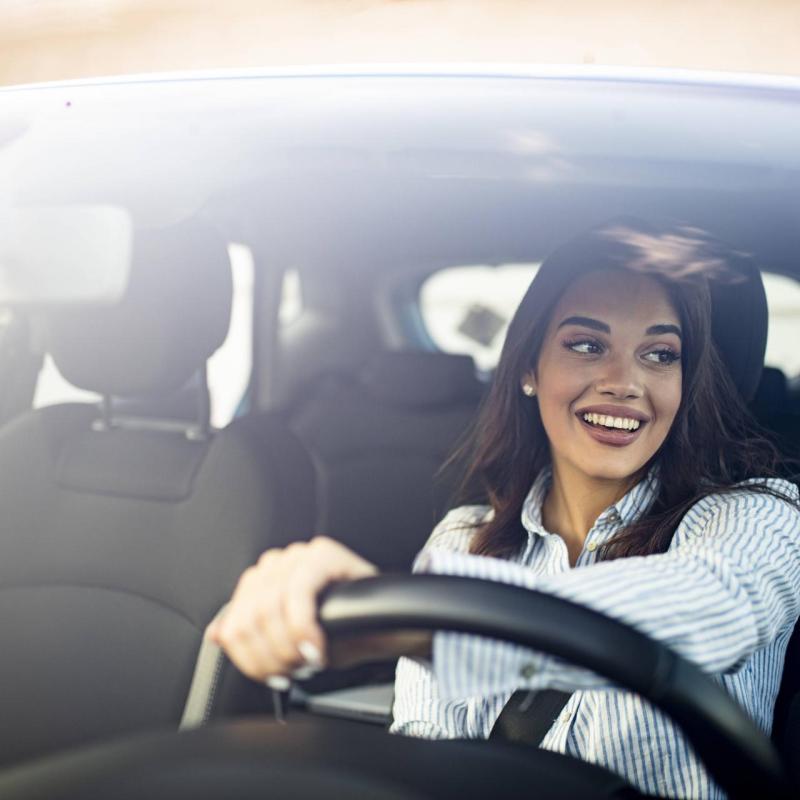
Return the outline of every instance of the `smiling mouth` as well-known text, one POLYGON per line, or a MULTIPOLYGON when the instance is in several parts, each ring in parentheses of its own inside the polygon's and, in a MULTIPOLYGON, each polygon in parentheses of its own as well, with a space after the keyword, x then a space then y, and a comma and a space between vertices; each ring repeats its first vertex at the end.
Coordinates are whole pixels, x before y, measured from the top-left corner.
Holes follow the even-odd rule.
POLYGON ((647 423, 642 420, 591 413, 575 414, 589 435, 595 440, 603 444, 614 446, 625 446, 636 440, 647 423))
POLYGON ((586 412, 582 416, 583 421, 595 427, 610 429, 620 429, 630 431, 636 430, 640 427, 641 423, 639 419, 586 412))

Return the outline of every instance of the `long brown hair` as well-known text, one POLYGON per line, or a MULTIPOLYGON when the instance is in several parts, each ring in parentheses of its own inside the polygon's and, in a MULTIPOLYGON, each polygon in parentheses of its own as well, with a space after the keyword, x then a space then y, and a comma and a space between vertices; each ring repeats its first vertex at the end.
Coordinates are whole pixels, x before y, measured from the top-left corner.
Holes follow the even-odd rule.
MULTIPOLYGON (((531 284, 512 319, 491 388, 470 437, 452 460, 467 459, 469 464, 462 486, 461 500, 472 500, 469 487, 479 486, 495 512, 491 520, 478 526, 471 543, 471 553, 512 558, 527 539, 520 519, 522 506, 536 476, 550 461, 549 445, 536 402, 520 393, 521 377, 536 365, 553 309, 564 291, 575 280, 593 270, 621 269, 649 274, 665 288, 681 321, 683 388, 680 406, 665 442, 642 472, 656 461, 660 464, 658 493, 650 509, 607 542, 597 556, 606 559, 665 552, 680 521, 690 507, 707 494, 731 492, 744 479, 777 477, 780 470, 780 454, 753 419, 712 337, 710 280, 737 280, 720 254, 719 243, 693 229, 681 229, 681 235, 653 239, 647 247, 642 246, 641 231, 653 232, 649 224, 627 221, 625 225, 606 225, 573 240, 549 256, 531 284)), ((761 481, 749 488, 797 503, 761 481)))

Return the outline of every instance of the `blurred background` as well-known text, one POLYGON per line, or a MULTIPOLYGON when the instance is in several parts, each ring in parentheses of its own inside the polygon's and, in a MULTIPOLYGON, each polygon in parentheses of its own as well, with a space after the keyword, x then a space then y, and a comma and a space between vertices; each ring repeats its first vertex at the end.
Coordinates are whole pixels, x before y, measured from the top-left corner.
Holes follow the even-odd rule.
POLYGON ((11 0, 0 0, 0 85, 108 75, 194 69, 249 68, 278 65, 369 62, 516 62, 674 67, 800 75, 800 0, 499 0, 226 0, 11 0))

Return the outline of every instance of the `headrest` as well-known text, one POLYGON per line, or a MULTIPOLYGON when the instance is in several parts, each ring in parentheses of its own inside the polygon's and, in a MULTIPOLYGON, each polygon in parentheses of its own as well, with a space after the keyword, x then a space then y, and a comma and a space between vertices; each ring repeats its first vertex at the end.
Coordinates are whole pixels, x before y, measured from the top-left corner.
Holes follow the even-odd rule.
POLYGON ((788 382, 782 370, 774 367, 764 367, 760 381, 752 401, 752 407, 759 415, 772 415, 784 413, 789 406, 789 395, 788 382))
POLYGON ((734 249, 700 229, 672 221, 647 221, 633 217, 618 217, 575 237, 556 249, 545 259, 529 291, 545 292, 564 285, 564 277, 578 278, 589 269, 608 269, 621 266, 647 273, 659 273, 677 280, 707 282, 711 298, 712 336, 734 382, 744 399, 749 401, 754 394, 760 378, 766 346, 768 319, 766 296, 759 269, 748 255, 734 249))
POLYGON ((396 406, 416 408, 477 402, 483 388, 476 377, 474 362, 470 356, 428 352, 398 351, 381 354, 373 358, 365 367, 360 377, 362 383, 373 397, 396 406))
POLYGON ((64 311, 51 314, 48 321, 50 351, 59 370, 69 382, 82 389, 119 397, 136 397, 166 392, 181 387, 222 343, 228 331, 232 299, 232 280, 230 264, 225 241, 208 228, 195 223, 184 223, 169 229, 136 232, 129 283, 124 296, 116 306, 64 311))

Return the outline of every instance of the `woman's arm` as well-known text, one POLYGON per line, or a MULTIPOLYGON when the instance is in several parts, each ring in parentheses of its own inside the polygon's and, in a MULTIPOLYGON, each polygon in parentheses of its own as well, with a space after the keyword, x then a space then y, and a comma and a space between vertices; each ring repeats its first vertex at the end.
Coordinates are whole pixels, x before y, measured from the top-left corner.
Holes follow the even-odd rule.
MULTIPOLYGON (((800 514, 788 503, 766 495, 746 491, 708 497, 696 505, 682 524, 668 553, 599 563, 547 577, 535 577, 526 567, 506 561, 432 549, 422 555, 419 570, 476 577, 538 589, 583 605, 617 619, 663 643, 711 674, 735 671, 758 648, 763 647, 795 624, 800 608, 800 514)), ((434 667, 444 698, 503 692, 518 688, 590 689, 607 687, 607 682, 585 671, 519 647, 459 634, 437 633, 434 640, 434 667)))

